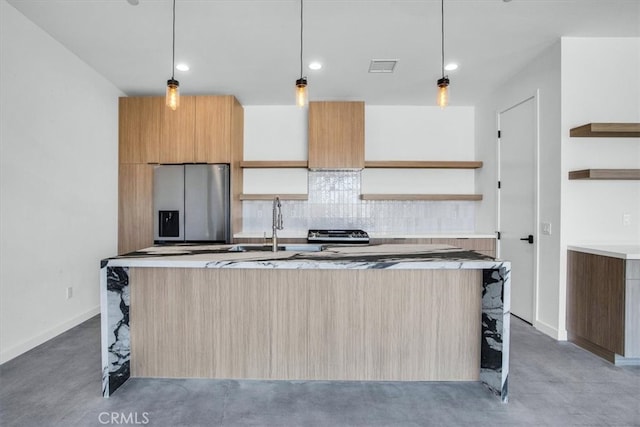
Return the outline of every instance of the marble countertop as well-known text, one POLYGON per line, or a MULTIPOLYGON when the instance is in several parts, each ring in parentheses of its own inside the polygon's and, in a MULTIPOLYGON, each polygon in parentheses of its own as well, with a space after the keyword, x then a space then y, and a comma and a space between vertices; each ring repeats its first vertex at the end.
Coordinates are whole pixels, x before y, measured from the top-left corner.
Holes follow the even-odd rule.
MULTIPOLYGON (((103 260, 102 267, 165 267, 192 268, 269 268, 292 269, 369 269, 373 268, 396 269, 484 269, 499 268, 508 263, 475 252, 441 244, 391 244, 369 245, 341 245, 325 244, 322 251, 310 252, 299 250, 291 250, 274 252, 261 250, 241 252, 230 251, 233 245, 180 244, 167 246, 154 246, 124 255, 103 260)), ((262 245, 241 245, 258 248, 262 245)))
POLYGON ((568 250, 611 257, 632 260, 636 260, 640 259, 640 243, 636 244, 628 244, 621 243, 617 244, 595 244, 573 245, 568 245, 568 250))

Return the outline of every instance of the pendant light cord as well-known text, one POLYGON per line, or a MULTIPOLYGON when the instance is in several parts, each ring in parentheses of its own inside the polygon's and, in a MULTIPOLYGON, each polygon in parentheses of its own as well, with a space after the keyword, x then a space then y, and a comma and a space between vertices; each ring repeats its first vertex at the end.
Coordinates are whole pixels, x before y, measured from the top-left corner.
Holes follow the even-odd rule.
POLYGON ((303 77, 303 23, 303 0, 301 0, 300 3, 300 79, 304 78, 303 77))
POLYGON ((444 37, 445 39, 444 22, 444 0, 441 0, 441 42, 442 66, 442 76, 444 79, 444 59, 445 53, 444 55, 445 44, 444 37))
POLYGON ((174 80, 175 60, 175 10, 176 0, 173 0, 173 17, 172 38, 172 68, 171 79, 174 80))

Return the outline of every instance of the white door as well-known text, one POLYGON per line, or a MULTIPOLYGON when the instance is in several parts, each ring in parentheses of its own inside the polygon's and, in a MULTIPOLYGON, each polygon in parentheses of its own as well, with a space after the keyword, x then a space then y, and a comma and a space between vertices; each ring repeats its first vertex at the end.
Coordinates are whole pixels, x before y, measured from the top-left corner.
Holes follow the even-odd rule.
POLYGON ((533 323, 535 310, 536 259, 537 235, 536 227, 537 139, 537 97, 531 97, 499 113, 498 122, 500 131, 499 136, 499 228, 500 235, 499 246, 499 257, 512 263, 511 286, 511 312, 529 323, 533 323))

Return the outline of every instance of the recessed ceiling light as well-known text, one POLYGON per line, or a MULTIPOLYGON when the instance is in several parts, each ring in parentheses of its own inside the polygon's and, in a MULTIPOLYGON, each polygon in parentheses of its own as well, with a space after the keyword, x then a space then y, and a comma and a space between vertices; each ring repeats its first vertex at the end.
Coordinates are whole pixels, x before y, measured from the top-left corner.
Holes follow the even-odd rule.
POLYGON ((450 71, 456 70, 458 68, 458 64, 454 63, 448 63, 444 68, 445 70, 450 71))
POLYGON ((190 67, 186 64, 184 63, 180 63, 176 65, 176 69, 180 71, 189 71, 190 67))
POLYGON ((322 68, 322 64, 320 62, 314 61, 316 62, 312 62, 307 66, 312 70, 318 70, 322 68))

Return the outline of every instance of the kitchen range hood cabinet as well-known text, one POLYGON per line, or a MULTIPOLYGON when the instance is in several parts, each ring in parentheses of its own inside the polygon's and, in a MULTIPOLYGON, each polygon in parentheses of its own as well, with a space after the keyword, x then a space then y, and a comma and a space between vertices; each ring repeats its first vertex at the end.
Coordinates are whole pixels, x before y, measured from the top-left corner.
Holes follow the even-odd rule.
POLYGON ((308 116, 308 169, 313 170, 324 170, 357 171, 364 168, 365 116, 364 101, 313 101, 309 103, 308 116))
POLYGON ((159 165, 154 168, 153 206, 154 236, 154 243, 181 242, 230 242, 230 217, 229 164, 189 164, 187 165, 159 165))

